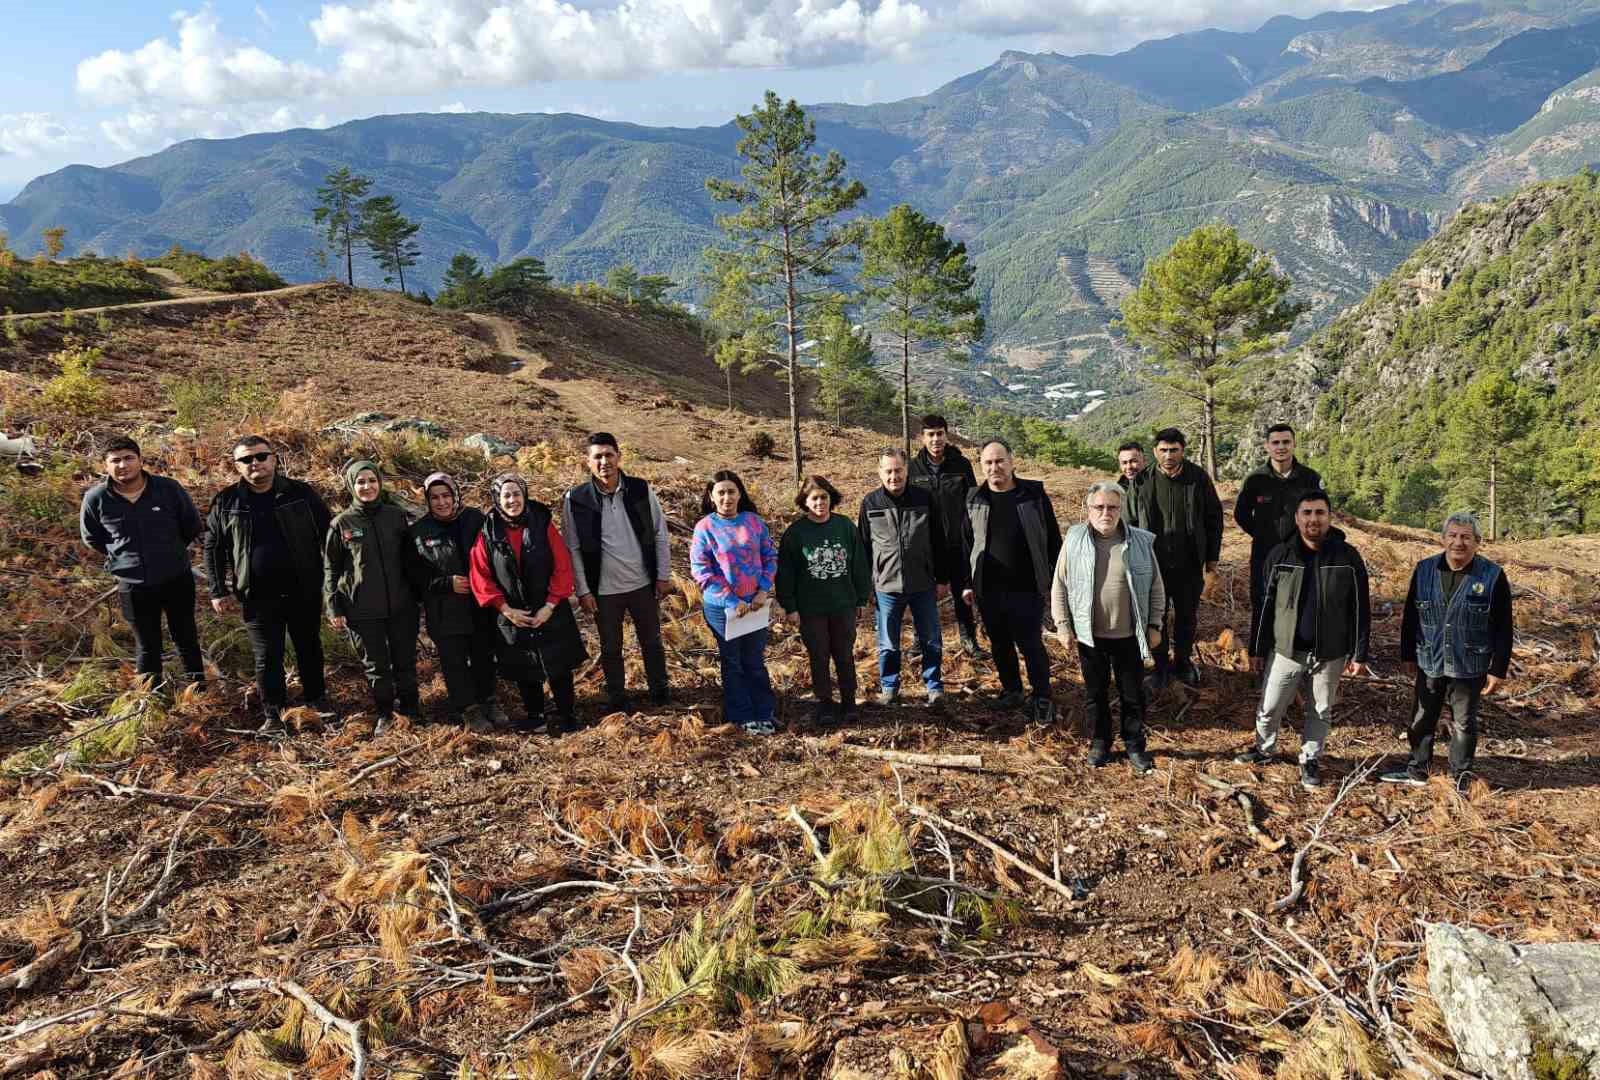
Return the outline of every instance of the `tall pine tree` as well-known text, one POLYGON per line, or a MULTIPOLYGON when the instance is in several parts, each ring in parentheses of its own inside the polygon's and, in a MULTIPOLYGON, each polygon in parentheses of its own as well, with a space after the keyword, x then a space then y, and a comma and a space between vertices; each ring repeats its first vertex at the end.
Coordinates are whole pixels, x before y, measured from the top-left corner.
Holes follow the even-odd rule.
POLYGON ((353 252, 359 231, 360 205, 373 183, 370 178, 355 175, 348 167, 340 167, 327 175, 323 185, 317 191, 318 205, 314 211, 314 221, 326 229, 327 242, 335 251, 342 250, 346 262, 347 284, 353 287, 353 252))
POLYGON ((872 320, 882 335, 894 344, 900 363, 902 439, 908 452, 911 444, 911 405, 910 376, 913 358, 932 346, 951 351, 977 343, 985 328, 977 297, 973 295, 975 273, 963 243, 949 241, 942 226, 906 204, 900 204, 870 224, 864 246, 863 291, 869 301, 872 320))
POLYGON ((735 204, 739 209, 718 219, 732 247, 708 251, 716 292, 712 307, 733 324, 719 351, 719 361, 731 371, 731 363, 770 359, 775 346, 783 350, 775 361, 787 380, 793 474, 797 483, 804 473, 799 418, 800 349, 808 317, 818 306, 837 302, 836 270, 853 257, 865 231, 862 223, 839 220, 866 196, 863 184, 845 178, 846 161, 834 150, 823 159, 812 153, 816 138, 815 125, 795 101, 783 102, 770 90, 752 113, 735 117, 743 136, 737 145, 743 182, 708 178, 707 187, 714 199, 735 204))
POLYGON ((374 259, 385 272, 385 283, 397 277, 400 291, 406 293, 404 272, 407 267, 414 266, 420 254, 420 248, 415 242, 415 237, 420 229, 420 224, 409 220, 399 213, 395 198, 386 195, 369 199, 362 204, 358 229, 358 233, 374 259))
POLYGON ((1200 407, 1206 472, 1216 478, 1218 411, 1229 402, 1249 359, 1270 349, 1276 338, 1290 330, 1307 305, 1287 300, 1291 280, 1274 269, 1270 256, 1240 238, 1232 227, 1215 223, 1202 226, 1176 242, 1166 253, 1147 264, 1139 287, 1123 299, 1121 326, 1131 340, 1150 349, 1147 359, 1160 370, 1149 381, 1200 407))

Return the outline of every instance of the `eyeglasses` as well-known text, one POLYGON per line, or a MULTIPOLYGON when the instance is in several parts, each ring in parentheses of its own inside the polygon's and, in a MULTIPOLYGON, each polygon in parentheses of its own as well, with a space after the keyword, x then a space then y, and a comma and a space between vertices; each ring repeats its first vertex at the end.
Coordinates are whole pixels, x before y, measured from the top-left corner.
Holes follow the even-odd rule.
POLYGON ((246 455, 233 459, 237 464, 260 463, 264 462, 272 457, 273 451, 265 451, 246 455))
POLYGON ((1091 505, 1087 508, 1094 513, 1107 513, 1120 511, 1122 505, 1118 504, 1112 504, 1110 505, 1091 505))

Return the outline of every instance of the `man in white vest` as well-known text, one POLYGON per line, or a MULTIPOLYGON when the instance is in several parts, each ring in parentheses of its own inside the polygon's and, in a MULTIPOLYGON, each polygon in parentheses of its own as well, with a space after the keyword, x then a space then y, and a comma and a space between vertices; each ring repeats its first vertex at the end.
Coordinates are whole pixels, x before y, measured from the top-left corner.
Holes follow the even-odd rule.
POLYGON ((1144 662, 1152 659, 1152 649, 1159 643, 1167 601, 1163 581, 1154 553, 1154 534, 1122 522, 1124 492, 1117 482, 1105 481, 1091 485, 1086 499, 1087 521, 1068 530, 1055 569, 1051 597, 1052 613, 1062 644, 1071 648, 1075 638, 1084 681, 1091 732, 1089 763, 1097 768, 1109 763, 1112 734, 1109 689, 1114 674, 1120 698, 1122 739, 1135 775, 1147 775, 1155 765, 1146 748, 1144 726, 1146 703, 1143 685, 1144 662))

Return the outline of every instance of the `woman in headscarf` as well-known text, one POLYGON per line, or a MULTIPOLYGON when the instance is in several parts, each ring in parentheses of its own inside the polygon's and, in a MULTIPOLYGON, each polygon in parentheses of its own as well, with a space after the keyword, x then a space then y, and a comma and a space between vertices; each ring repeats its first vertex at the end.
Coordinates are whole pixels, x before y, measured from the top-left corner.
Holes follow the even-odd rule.
POLYGON ((479 605, 470 588, 470 557, 483 525, 484 513, 473 507, 463 505, 458 483, 447 473, 437 472, 426 477, 424 491, 428 514, 410 526, 407 563, 413 589, 421 599, 428 632, 437 650, 449 700, 449 722, 469 725, 477 732, 509 724, 509 718, 496 700, 495 629, 496 612, 479 605))
POLYGON ((333 519, 324 543, 324 599, 332 626, 351 633, 374 698, 380 732, 396 710, 415 719, 419 712, 416 656, 419 611, 403 564, 409 518, 401 508, 383 499, 381 474, 376 463, 359 459, 346 467, 344 478, 352 496, 352 505, 333 519))
POLYGON ((557 708, 547 730, 553 735, 576 730, 574 670, 585 658, 584 645, 568 600, 574 589, 571 559, 548 506, 529 498, 526 481, 515 473, 502 473, 491 482, 492 508, 473 547, 470 564, 470 584, 479 605, 497 611, 497 655, 501 672, 517 683, 528 713, 523 730, 535 730, 544 712, 544 683, 548 681, 557 708))

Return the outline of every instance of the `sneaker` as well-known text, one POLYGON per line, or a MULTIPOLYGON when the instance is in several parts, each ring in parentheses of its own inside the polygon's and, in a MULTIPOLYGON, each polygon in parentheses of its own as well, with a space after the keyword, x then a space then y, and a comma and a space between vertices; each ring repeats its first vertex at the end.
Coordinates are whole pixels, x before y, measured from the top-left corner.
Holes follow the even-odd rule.
POLYGON ((1254 766, 1264 766, 1273 763, 1273 757, 1258 747, 1252 746, 1251 748, 1235 755, 1233 760, 1238 764, 1254 766))
POLYGON ((1197 688, 1200 684, 1200 674, 1197 668, 1191 663, 1186 662, 1177 666, 1176 677, 1178 681, 1191 688, 1197 688))
POLYGON ((494 725, 487 717, 482 710, 469 710, 464 716, 464 723, 467 730, 476 734, 486 734, 494 731, 494 725))
POLYGON ((304 706, 317 714, 319 718, 328 719, 338 717, 338 709, 326 696, 305 701, 304 706))
POLYGON ((1000 692, 995 703, 997 708, 1005 710, 1011 710, 1020 708, 1025 704, 1027 699, 1021 690, 1009 690, 1000 692))
POLYGON ((765 720, 756 720, 744 722, 740 726, 746 734, 754 736, 770 736, 776 734, 776 729, 771 719, 765 720))
POLYGON ((670 689, 666 688, 654 689, 649 692, 648 700, 651 705, 655 707, 668 707, 671 703, 671 696, 670 689))
POLYGON ((1464 792, 1476 774, 1469 766, 1461 769, 1451 768, 1449 773, 1452 784, 1456 786, 1457 790, 1464 792))
POLYGON ((414 699, 398 703, 395 709, 396 713, 403 715, 414 721, 419 721, 423 718, 419 700, 414 699))
POLYGON ((841 720, 843 724, 855 724, 860 722, 860 714, 858 705, 853 701, 844 704, 841 720))
POLYGON ((502 728, 509 727, 511 723, 510 716, 502 706, 495 700, 491 700, 480 705, 480 712, 483 719, 493 728, 502 728))
POLYGON ((631 714, 633 710, 630 701, 626 695, 608 697, 607 710, 608 713, 615 713, 619 712, 624 713, 631 714))
POLYGON ((974 633, 962 631, 959 636, 960 648, 972 659, 981 660, 990 658, 990 653, 979 644, 974 633))
POLYGON ((261 713, 261 722, 256 730, 256 735, 267 738, 280 737, 287 735, 287 730, 282 720, 280 706, 267 704, 262 706, 261 713))
POLYGON ((1300 763, 1300 780, 1302 787, 1308 790, 1317 790, 1323 785, 1318 764, 1315 760, 1308 760, 1300 763))
POLYGON ((877 697, 877 704, 882 707, 889 707, 897 704, 899 695, 898 688, 888 688, 880 691, 877 697))
POLYGON ((394 720, 394 713, 389 711, 383 711, 378 713, 374 726, 373 735, 374 737, 382 735, 388 728, 394 720))
POLYGON ((819 701, 815 703, 813 720, 817 726, 831 726, 835 721, 834 703, 830 701, 819 701))
POLYGON ((1386 770, 1380 773, 1378 779, 1383 782, 1421 786, 1428 782, 1429 775, 1427 769, 1414 765, 1409 764, 1403 767, 1386 770))
POLYGON ((1088 764, 1094 768, 1101 768, 1109 764, 1111 757, 1109 747, 1105 742, 1092 742, 1087 757, 1088 764))
POLYGON ((926 704, 928 708, 932 709, 937 708, 942 708, 947 693, 942 688, 938 689, 929 689, 926 704))
POLYGON ((1137 776, 1145 776, 1155 769, 1155 759, 1147 752, 1143 750, 1129 750, 1128 757, 1133 773, 1137 776))
POLYGON ((1055 707, 1052 699, 1044 696, 1031 698, 1028 702, 1028 714, 1030 723, 1040 726, 1049 726, 1055 721, 1055 707))

